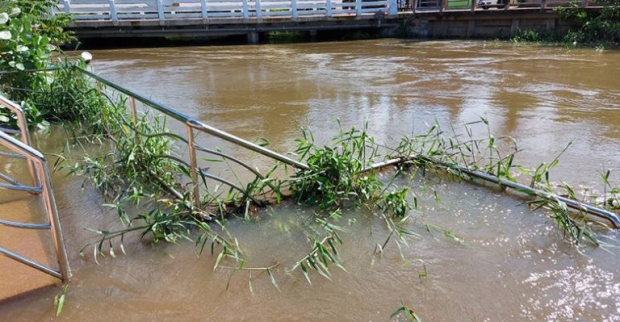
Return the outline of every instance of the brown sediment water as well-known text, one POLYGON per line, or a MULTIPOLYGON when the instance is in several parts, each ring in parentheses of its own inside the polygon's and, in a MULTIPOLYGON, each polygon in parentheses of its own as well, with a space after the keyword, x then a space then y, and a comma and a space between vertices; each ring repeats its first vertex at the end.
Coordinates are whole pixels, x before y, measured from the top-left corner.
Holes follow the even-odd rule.
MULTIPOLYGON (((347 228, 340 251, 346 271, 333 268, 331 281, 313 275, 310 286, 299 271, 287 274, 294 261, 307 253, 309 245, 299 227, 316 209, 295 205, 284 205, 263 211, 252 222, 232 221, 227 226, 239 240, 252 267, 281 263, 274 272, 281 290, 274 288, 265 273, 253 273, 251 290, 247 271, 235 274, 227 291, 228 269, 212 270, 215 259, 206 254, 197 257, 192 243, 148 245, 132 237, 125 243, 127 255, 100 258, 98 266, 88 252, 83 259, 77 253, 94 235, 84 228, 110 228, 119 226, 115 213, 100 205, 104 202, 89 186, 82 190, 82 180, 57 174, 54 183, 74 275, 60 321, 160 320, 225 321, 385 321, 402 302, 415 309, 423 321, 620 321, 620 271, 617 258, 620 234, 614 231, 601 233, 602 248, 571 246, 543 212, 533 213, 519 201, 487 188, 438 180, 434 184, 415 188, 421 207, 412 212, 408 228, 421 235, 400 249, 391 242, 381 257, 373 256, 377 244, 382 244, 389 233, 382 222, 360 208, 344 212, 340 224, 347 228), (430 192, 436 189, 439 200, 430 192)), ((111 80, 199 120, 246 139, 267 138, 276 151, 292 152, 301 125, 311 128, 319 140, 327 140, 338 132, 338 119, 344 127, 367 125, 379 143, 393 144, 403 135, 425 132, 426 124, 438 122, 447 130, 452 124, 458 132, 465 124, 487 118, 494 136, 513 136, 522 150, 514 162, 529 167, 552 160, 571 142, 550 179, 603 190, 597 172, 612 168, 612 180, 619 186, 620 158, 620 52, 518 45, 501 42, 465 41, 419 42, 396 40, 369 41, 249 46, 197 47, 101 50, 93 51, 95 71, 111 80)), ((54 319, 53 297, 61 291, 57 287, 0 304, 0 320, 39 321, 54 319)), ((37 136, 40 150, 56 153, 62 146, 60 137, 37 136)), ((474 130, 486 132, 485 128, 474 125, 474 130)))

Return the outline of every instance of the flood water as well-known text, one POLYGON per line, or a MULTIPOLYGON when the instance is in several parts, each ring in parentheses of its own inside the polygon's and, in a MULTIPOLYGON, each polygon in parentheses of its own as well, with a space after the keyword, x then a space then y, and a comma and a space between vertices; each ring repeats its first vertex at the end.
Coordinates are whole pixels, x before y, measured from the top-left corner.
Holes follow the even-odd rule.
MULTIPOLYGON (((345 271, 332 268, 332 281, 313 275, 310 286, 299 271, 286 273, 310 249, 305 236, 298 228, 317 210, 290 204, 267 209, 250 222, 232 221, 228 226, 242 245, 250 266, 258 267, 281 263, 273 272, 280 286, 278 291, 264 274, 236 273, 226 291, 229 269, 213 270, 215 259, 208 255, 196 256, 193 243, 145 245, 133 237, 126 240, 126 256, 100 258, 98 266, 89 253, 83 259, 77 254, 93 235, 84 228, 110 229, 118 226, 116 215, 100 205, 104 202, 88 187, 81 189, 82 180, 56 175, 55 187, 74 275, 60 321, 172 321, 387 321, 402 302, 415 310, 423 321, 620 321, 620 268, 618 259, 620 234, 614 231, 601 232, 602 247, 572 246, 543 211, 533 213, 520 201, 484 187, 435 179, 431 186, 413 188, 419 199, 419 208, 412 213, 407 227, 421 236, 400 247, 390 241, 382 256, 373 255, 376 245, 384 242, 389 233, 383 222, 364 209, 345 211, 339 224, 347 228, 340 251, 345 271), (452 232, 458 239, 448 238, 446 232, 452 232), (430 192, 436 189, 439 200, 430 192)), ((368 119, 369 131, 380 143, 392 144, 404 135, 424 132, 427 124, 436 122, 460 131, 465 123, 487 118, 494 135, 515 137, 521 150, 515 162, 528 168, 552 160, 571 142, 550 179, 602 190, 598 172, 612 168, 612 181, 620 186, 620 52, 554 48, 479 41, 414 42, 399 40, 274 45, 94 50, 93 68, 104 77, 195 118, 246 139, 267 138, 280 153, 293 151, 300 126, 310 127, 320 141, 337 134, 339 120, 344 127, 361 126, 368 119)), ((54 321, 53 297, 60 292, 55 288, 0 305, 0 321, 54 321)), ((57 152, 63 143, 40 134, 38 147, 45 152, 57 152)), ((485 135, 486 128, 475 127, 485 135)), ((403 179, 399 185, 411 184, 403 179)))

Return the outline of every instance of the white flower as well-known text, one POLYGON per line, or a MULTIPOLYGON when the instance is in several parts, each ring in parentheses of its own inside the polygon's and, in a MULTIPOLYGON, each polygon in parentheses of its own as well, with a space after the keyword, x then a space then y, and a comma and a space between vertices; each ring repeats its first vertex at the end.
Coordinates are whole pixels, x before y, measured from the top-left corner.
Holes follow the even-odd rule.
POLYGON ((91 61, 92 59, 92 54, 91 54, 88 52, 82 52, 81 54, 81 58, 87 63, 91 61))

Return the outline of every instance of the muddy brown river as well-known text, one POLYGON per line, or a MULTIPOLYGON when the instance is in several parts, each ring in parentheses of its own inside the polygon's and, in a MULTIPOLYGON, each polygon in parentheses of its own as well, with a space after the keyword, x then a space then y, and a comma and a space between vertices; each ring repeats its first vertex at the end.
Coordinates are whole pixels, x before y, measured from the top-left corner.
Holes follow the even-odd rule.
MULTIPOLYGON (((100 258, 98 266, 89 253, 82 259, 77 253, 93 236, 86 228, 118 227, 116 215, 100 205, 104 202, 90 187, 81 188, 82 180, 57 174, 54 182, 74 277, 60 318, 55 318, 53 299, 60 288, 49 289, 0 304, 0 321, 307 321, 387 321, 402 302, 416 311, 422 321, 620 321, 620 234, 615 231, 600 232, 601 247, 570 245, 545 212, 533 212, 521 201, 484 187, 435 179, 434 185, 416 188, 420 207, 411 213, 408 228, 421 235, 404 245, 388 244, 382 256, 374 256, 376 245, 384 242, 389 233, 383 222, 362 209, 345 210, 339 224, 347 228, 340 251, 345 271, 333 267, 331 281, 313 274, 310 286, 299 271, 287 273, 295 261, 308 253, 309 244, 298 228, 316 209, 291 204, 269 208, 250 222, 232 221, 227 225, 242 245, 251 267, 280 263, 274 274, 280 286, 277 290, 265 274, 236 273, 226 291, 229 269, 213 269, 215 259, 208 255, 197 256, 192 243, 145 245, 134 236, 126 241, 127 255, 100 258)), ((460 131, 464 124, 486 118, 494 135, 515 137, 521 150, 515 162, 529 168, 552 160, 571 142, 550 179, 602 191, 599 172, 612 169, 612 181, 620 186, 620 52, 518 45, 489 41, 434 41, 375 40, 367 41, 272 45, 95 50, 93 68, 104 77, 195 118, 246 139, 267 138, 276 151, 292 152, 300 126, 310 127, 320 141, 337 134, 339 120, 345 127, 362 125, 368 119, 369 131, 380 143, 393 144, 402 136, 422 132, 434 121, 460 131)), ((37 135, 40 150, 57 153, 63 144, 55 135, 37 135)))

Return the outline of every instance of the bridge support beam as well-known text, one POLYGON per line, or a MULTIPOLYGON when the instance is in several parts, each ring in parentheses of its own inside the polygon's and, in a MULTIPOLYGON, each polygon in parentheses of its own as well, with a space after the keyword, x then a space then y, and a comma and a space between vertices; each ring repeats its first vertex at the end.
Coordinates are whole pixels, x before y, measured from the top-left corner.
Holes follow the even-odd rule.
POLYGON ((309 39, 312 41, 316 41, 317 39, 317 30, 310 30, 308 31, 309 39))
POLYGON ((407 18, 403 21, 406 25, 409 31, 413 36, 422 38, 427 37, 434 37, 438 38, 449 37, 484 38, 490 39, 495 38, 507 38, 514 35, 520 30, 535 30, 539 32, 543 32, 547 30, 566 30, 569 26, 560 20, 557 13, 550 13, 542 15, 533 11, 520 11, 515 10, 503 11, 490 11, 496 13, 503 13, 484 16, 482 14, 468 15, 461 13, 455 13, 451 17, 449 12, 441 16, 434 17, 430 14, 423 15, 419 14, 414 18, 407 18))
POLYGON ((516 35, 520 28, 520 20, 518 19, 513 19, 511 25, 511 33, 510 31, 511 36, 512 36, 516 35))
POLYGON ((247 43, 250 44, 258 44, 259 42, 260 37, 259 36, 259 32, 251 32, 247 34, 247 43))
POLYGON ((476 24, 475 25, 475 20, 470 20, 468 23, 466 34, 466 37, 473 37, 473 36, 475 32, 476 24))

